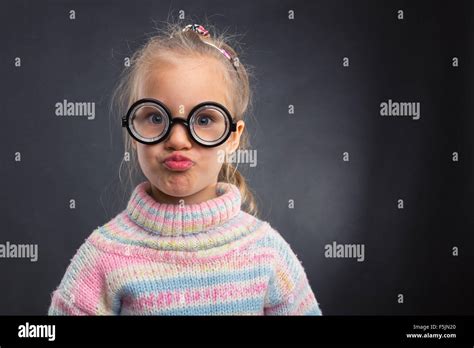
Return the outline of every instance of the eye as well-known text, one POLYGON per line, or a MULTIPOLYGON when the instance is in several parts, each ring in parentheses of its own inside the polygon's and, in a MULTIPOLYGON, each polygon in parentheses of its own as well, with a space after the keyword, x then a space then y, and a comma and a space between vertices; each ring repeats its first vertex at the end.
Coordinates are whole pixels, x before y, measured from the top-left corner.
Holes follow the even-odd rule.
POLYGON ((212 116, 204 115, 199 115, 196 119, 196 121, 195 121, 198 126, 206 126, 210 125, 213 121, 213 120, 212 116))
POLYGON ((162 124, 163 122, 163 115, 159 114, 158 114, 152 113, 154 114, 149 115, 149 117, 148 117, 151 123, 152 122, 154 124, 162 124))

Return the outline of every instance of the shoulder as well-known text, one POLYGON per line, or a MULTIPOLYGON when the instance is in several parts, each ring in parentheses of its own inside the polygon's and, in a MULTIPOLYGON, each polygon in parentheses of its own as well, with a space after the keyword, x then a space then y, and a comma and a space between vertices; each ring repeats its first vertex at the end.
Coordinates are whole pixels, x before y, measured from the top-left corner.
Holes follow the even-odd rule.
POLYGON ((79 246, 76 250, 71 261, 76 265, 86 265, 86 264, 90 265, 94 263, 100 256, 101 252, 90 240, 91 236, 97 233, 97 229, 95 229, 79 246))
POLYGON ((126 234, 130 229, 125 222, 127 213, 124 209, 114 217, 105 223, 96 227, 86 239, 86 244, 92 248, 95 248, 99 253, 114 254, 123 254, 128 255, 127 250, 128 243, 125 243, 124 234, 126 234))
POLYGON ((263 230, 261 236, 256 245, 262 247, 266 247, 274 249, 280 252, 284 252, 291 248, 289 244, 278 230, 271 225, 268 221, 262 220, 256 217, 252 216, 250 218, 254 220, 254 224, 262 226, 263 230))
POLYGON ((301 261, 300 261, 290 245, 279 231, 279 230, 272 226, 269 222, 253 217, 256 221, 260 221, 264 227, 264 231, 262 231, 261 237, 257 240, 252 248, 265 249, 273 253, 274 256, 277 263, 284 263, 288 267, 296 271, 301 267, 301 261))

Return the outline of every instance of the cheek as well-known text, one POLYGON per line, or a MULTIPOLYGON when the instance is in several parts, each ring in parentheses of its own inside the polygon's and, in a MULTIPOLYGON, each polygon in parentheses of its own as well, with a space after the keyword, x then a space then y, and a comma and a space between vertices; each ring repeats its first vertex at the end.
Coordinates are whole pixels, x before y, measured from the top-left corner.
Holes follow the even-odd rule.
POLYGON ((219 156, 219 148, 203 148, 196 151, 196 164, 191 172, 195 178, 201 180, 205 180, 216 177, 219 173, 221 169, 222 165, 221 159, 219 156))
POLYGON ((160 149, 155 146, 140 145, 137 149, 137 154, 140 165, 143 168, 152 168, 158 166, 159 163, 158 158, 160 158, 158 154, 160 153, 160 149))
POLYGON ((204 152, 202 157, 205 158, 205 165, 206 165, 208 169, 213 169, 214 171, 219 170, 222 165, 224 160, 225 160, 225 152, 223 146, 218 146, 220 147, 209 149, 208 149, 204 152))

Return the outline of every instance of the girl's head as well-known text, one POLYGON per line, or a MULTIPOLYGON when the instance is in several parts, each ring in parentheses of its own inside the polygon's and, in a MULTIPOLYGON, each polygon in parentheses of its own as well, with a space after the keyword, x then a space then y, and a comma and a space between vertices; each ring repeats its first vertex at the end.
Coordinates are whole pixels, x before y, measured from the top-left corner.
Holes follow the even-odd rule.
POLYGON ((236 52, 226 43, 223 36, 205 36, 192 30, 183 31, 182 24, 168 24, 167 28, 157 35, 150 38, 131 58, 131 66, 125 70, 115 94, 122 114, 135 102, 144 98, 152 98, 164 103, 173 118, 186 118, 191 110, 201 102, 210 101, 223 105, 229 112, 236 126, 234 131, 224 143, 214 147, 205 147, 194 141, 183 124, 175 124, 166 138, 157 144, 144 144, 132 138, 124 128, 125 151, 130 153, 130 180, 135 167, 139 167, 152 186, 152 193, 155 198, 166 203, 178 203, 182 198, 185 204, 197 203, 215 197, 216 182, 222 181, 234 184, 239 187, 242 197, 243 209, 252 214, 257 215, 255 200, 243 177, 234 165, 225 161, 226 155, 248 146, 248 137, 245 125, 244 116, 251 103, 251 95, 248 73, 241 61, 234 65, 218 48, 224 49, 231 57, 237 57, 236 52), (182 171, 172 171, 164 162, 165 158, 177 154, 191 159, 194 163, 189 169, 182 171))

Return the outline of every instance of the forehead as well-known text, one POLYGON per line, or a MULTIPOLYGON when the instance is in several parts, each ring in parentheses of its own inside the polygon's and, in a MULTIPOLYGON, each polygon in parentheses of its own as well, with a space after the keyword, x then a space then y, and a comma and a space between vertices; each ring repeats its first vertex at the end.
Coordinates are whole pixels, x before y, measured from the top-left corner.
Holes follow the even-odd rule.
POLYGON ((188 111, 194 106, 204 101, 212 101, 220 103, 230 110, 231 108, 229 97, 228 85, 226 81, 223 69, 220 62, 212 58, 202 57, 186 58, 180 57, 172 61, 170 60, 160 60, 150 67, 149 71, 140 87, 140 94, 139 98, 144 98, 148 97, 160 100, 168 106, 173 113, 178 112, 181 105, 188 111))

